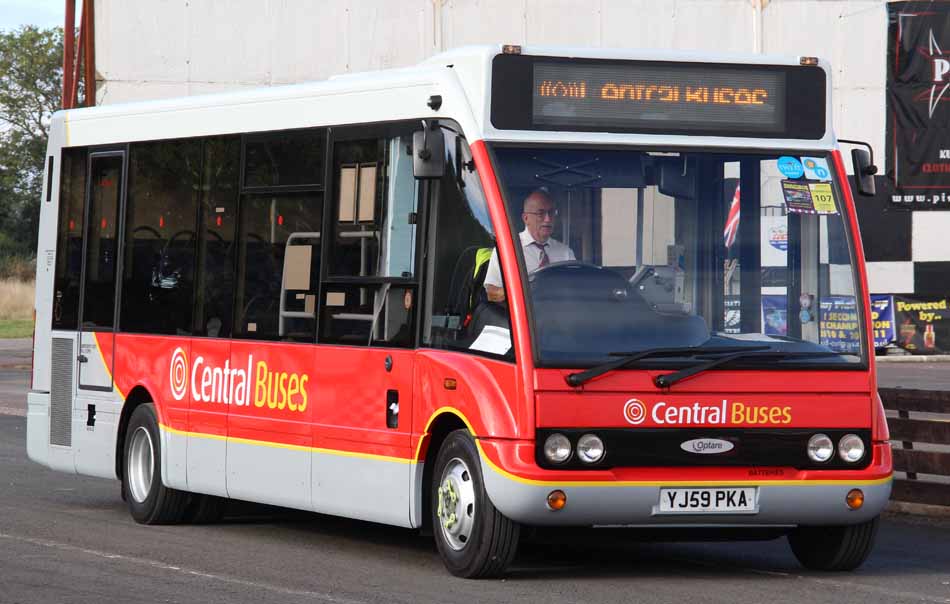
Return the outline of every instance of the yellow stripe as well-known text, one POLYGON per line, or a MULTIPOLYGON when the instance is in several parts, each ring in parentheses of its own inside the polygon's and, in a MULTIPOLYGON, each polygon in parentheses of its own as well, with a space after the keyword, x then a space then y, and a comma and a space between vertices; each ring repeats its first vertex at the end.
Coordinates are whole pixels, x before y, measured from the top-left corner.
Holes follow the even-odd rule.
MULTIPOLYGON (((97 351, 105 369, 110 378, 113 390, 118 393, 123 402, 123 405, 127 397, 119 388, 116 384, 112 370, 106 361, 99 344, 99 333, 106 333, 104 332, 92 332, 94 337, 95 345, 97 351)), ((115 348, 114 333, 113 336, 113 358, 115 355, 115 348)))
POLYGON ((439 408, 432 413, 429 419, 417 444, 416 451, 414 459, 415 463, 419 463, 422 444, 428 434, 432 424, 438 416, 444 413, 448 413, 456 416, 465 424, 473 438, 477 437, 471 423, 463 413, 453 407, 445 406, 439 408))
POLYGON ((485 461, 495 472, 512 481, 531 486, 559 487, 653 487, 688 486, 822 486, 847 484, 857 486, 868 486, 886 484, 892 480, 891 476, 879 479, 863 480, 852 480, 848 479, 834 480, 783 480, 779 481, 733 480, 700 481, 695 480, 681 481, 670 480, 658 481, 543 481, 523 478, 510 473, 497 466, 485 453, 480 442, 476 441, 480 454, 485 461))
POLYGON ((338 450, 295 445, 259 440, 191 432, 178 430, 160 423, 160 429, 170 433, 186 437, 231 442, 256 446, 325 454, 346 457, 359 458, 403 464, 412 464, 416 462, 411 459, 338 450))

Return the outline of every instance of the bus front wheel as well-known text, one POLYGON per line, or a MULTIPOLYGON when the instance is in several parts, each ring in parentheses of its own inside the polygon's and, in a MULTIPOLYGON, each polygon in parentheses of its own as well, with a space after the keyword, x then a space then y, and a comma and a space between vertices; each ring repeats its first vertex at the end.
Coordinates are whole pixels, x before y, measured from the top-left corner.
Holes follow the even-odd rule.
POLYGON ((464 430, 456 430, 447 437, 437 455, 433 475, 431 493, 431 518, 436 544, 445 566, 453 575, 466 578, 487 578, 502 575, 516 553, 520 531, 517 523, 507 518, 493 506, 486 493, 477 449, 473 438, 464 430))
POLYGON ((865 561, 872 550, 879 522, 879 516, 862 524, 843 526, 826 526, 798 527, 788 534, 788 541, 795 556, 804 567, 814 570, 833 571, 850 571, 858 567, 865 561))
POLYGON ((162 481, 161 464, 161 444, 156 413, 153 403, 144 403, 134 410, 128 424, 124 446, 124 469, 122 485, 124 495, 131 514, 136 521, 143 524, 173 524, 181 521, 188 502, 188 493, 164 486, 162 481))

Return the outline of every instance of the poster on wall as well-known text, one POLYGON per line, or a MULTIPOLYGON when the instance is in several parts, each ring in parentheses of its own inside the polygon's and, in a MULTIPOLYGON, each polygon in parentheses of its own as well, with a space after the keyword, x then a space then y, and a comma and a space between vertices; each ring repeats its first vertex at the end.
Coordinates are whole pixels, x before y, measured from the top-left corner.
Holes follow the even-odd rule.
POLYGON ((913 297, 893 295, 897 342, 900 347, 914 354, 944 354, 950 352, 950 299, 941 297, 913 297))
POLYGON ((889 25, 886 92, 886 174, 895 187, 891 197, 892 205, 914 209, 950 209, 950 2, 905 1, 887 3, 889 25))
POLYGON ((882 348, 895 341, 896 337, 894 315, 894 302, 892 297, 887 295, 871 295, 871 314, 874 343, 874 348, 882 348))

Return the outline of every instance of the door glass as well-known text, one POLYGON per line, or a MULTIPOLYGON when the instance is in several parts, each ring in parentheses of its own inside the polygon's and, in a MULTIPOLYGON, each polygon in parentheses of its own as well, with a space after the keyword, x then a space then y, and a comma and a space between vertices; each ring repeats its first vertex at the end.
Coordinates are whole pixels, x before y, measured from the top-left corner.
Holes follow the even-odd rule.
POLYGON ((91 160, 91 177, 89 203, 86 225, 86 242, 82 326, 84 330, 110 331, 114 325, 115 291, 118 221, 123 159, 121 155, 93 156, 91 160))

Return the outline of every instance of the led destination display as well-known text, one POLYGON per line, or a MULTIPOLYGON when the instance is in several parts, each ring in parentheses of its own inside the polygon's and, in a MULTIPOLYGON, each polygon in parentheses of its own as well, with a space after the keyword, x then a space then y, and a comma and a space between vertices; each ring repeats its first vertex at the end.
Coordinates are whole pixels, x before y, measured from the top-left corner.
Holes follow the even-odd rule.
POLYGON ((758 72, 748 73, 736 70, 719 70, 711 72, 700 68, 681 68, 674 71, 664 67, 626 66, 577 66, 554 64, 536 64, 534 69, 533 116, 536 124, 657 126, 665 122, 686 123, 714 129, 731 128, 740 123, 746 128, 760 128, 766 131, 784 127, 784 72, 758 72))
POLYGON ((514 129, 602 131, 738 136, 780 137, 817 139, 823 136, 825 128, 825 73, 820 67, 744 65, 568 59, 511 55, 496 56, 493 72, 492 122, 497 128, 514 129))

